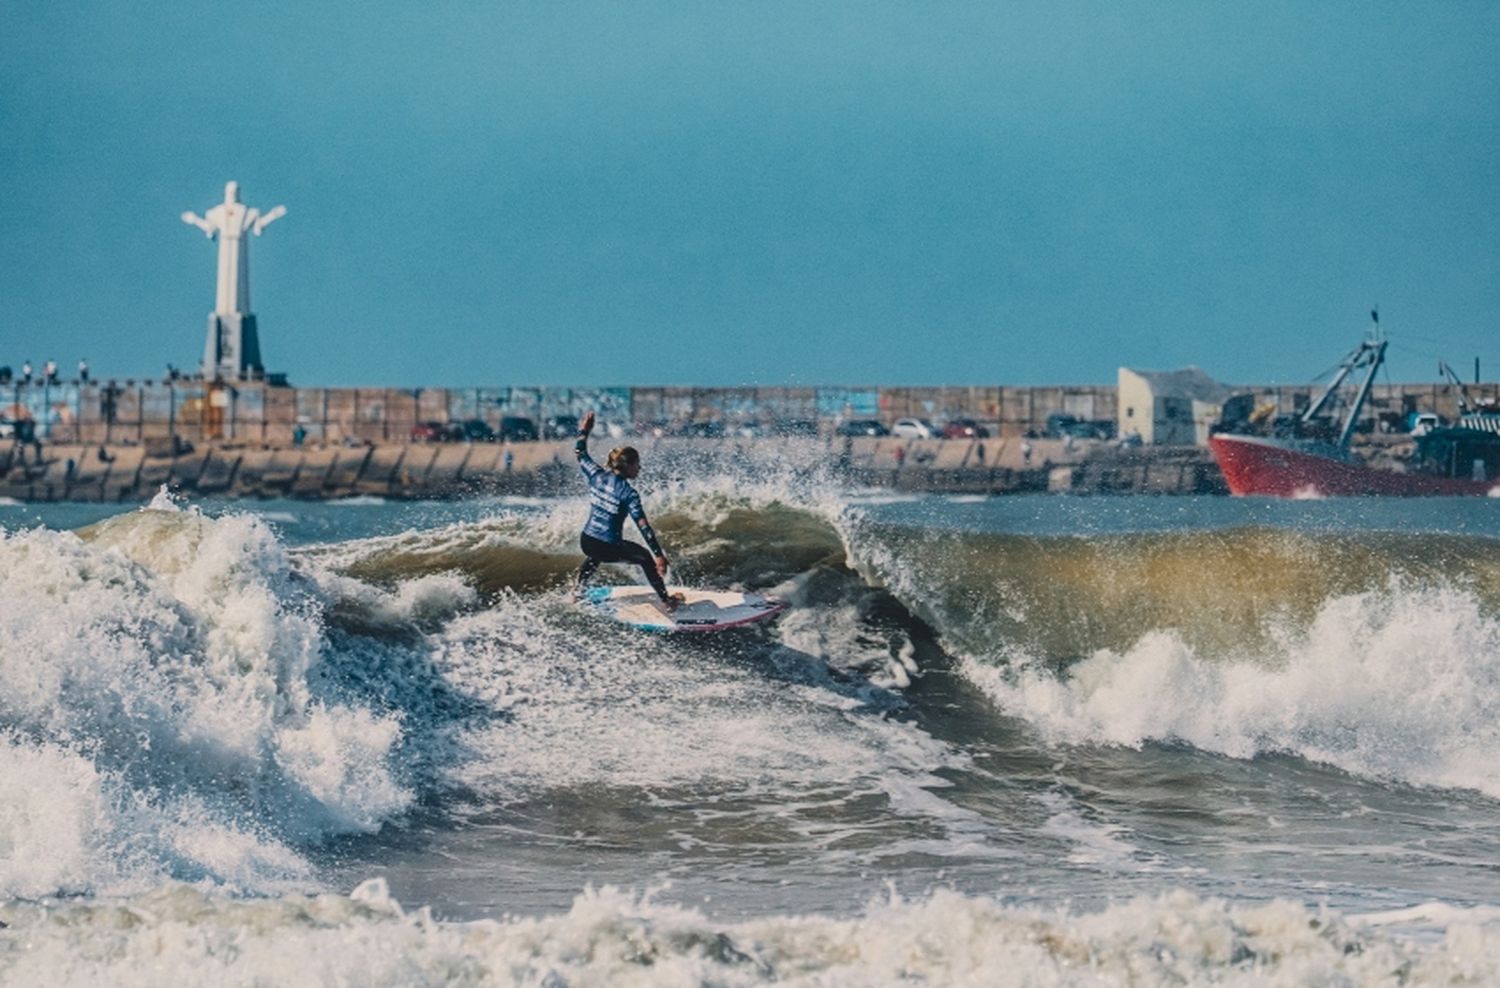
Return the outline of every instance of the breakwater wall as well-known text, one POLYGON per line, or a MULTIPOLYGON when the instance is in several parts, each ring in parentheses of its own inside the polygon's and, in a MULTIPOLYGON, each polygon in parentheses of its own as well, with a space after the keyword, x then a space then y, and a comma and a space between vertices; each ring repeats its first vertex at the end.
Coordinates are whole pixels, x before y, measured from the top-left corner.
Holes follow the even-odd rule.
MULTIPOLYGON (((918 417, 940 422, 972 418, 1000 440, 1045 432, 1049 417, 1060 412, 1113 430, 1120 413, 1115 385, 1060 386, 676 388, 672 387, 532 388, 282 388, 259 382, 216 383, 190 380, 152 381, 126 380, 36 382, 0 382, 0 435, 6 422, 29 420, 47 444, 159 444, 175 438, 196 445, 289 445, 299 433, 307 444, 406 443, 421 423, 480 423, 498 432, 506 417, 523 417, 541 428, 549 417, 597 411, 601 421, 638 433, 675 433, 695 424, 770 433, 777 430, 832 435, 837 422, 870 418, 889 425, 900 417, 918 417)), ((1457 412, 1456 389, 1442 385, 1376 384, 1370 398, 1371 413, 1398 417, 1417 407, 1451 417, 1457 412)), ((1304 408, 1314 389, 1309 386, 1243 388, 1284 409, 1304 408)), ((1500 397, 1500 384, 1470 387, 1475 397, 1500 397)))
MULTIPOLYGON (((0 451, 0 496, 25 501, 133 502, 149 499, 163 487, 191 497, 332 499, 358 496, 421 499, 500 493, 544 496, 579 492, 571 443, 552 443, 502 443, 370 444, 281 446, 216 444, 191 449, 121 444, 56 444, 0 451)), ((659 439, 632 439, 648 462, 670 472, 711 472, 728 464, 794 462, 827 468, 848 484, 904 490, 964 493, 1224 493, 1222 478, 1204 449, 1164 448, 1121 451, 1107 444, 1043 440, 759 439, 659 439)))

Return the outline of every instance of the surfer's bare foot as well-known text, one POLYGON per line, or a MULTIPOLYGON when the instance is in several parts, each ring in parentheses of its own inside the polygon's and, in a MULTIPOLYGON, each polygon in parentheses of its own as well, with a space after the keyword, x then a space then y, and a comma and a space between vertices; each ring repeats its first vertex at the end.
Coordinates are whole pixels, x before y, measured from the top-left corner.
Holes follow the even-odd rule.
POLYGON ((679 607, 685 603, 685 595, 679 592, 669 596, 666 600, 662 601, 662 605, 665 611, 670 614, 676 611, 679 607))

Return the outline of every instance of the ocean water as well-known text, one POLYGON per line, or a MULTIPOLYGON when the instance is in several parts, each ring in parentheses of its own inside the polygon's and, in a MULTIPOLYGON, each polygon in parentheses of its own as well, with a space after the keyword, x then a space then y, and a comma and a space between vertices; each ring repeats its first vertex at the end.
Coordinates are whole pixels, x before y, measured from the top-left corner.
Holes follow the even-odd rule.
POLYGON ((481 499, 445 503, 180 503, 162 496, 149 506, 0 506, 0 984, 724 985, 1047 984, 1486 984, 1500 979, 1500 501, 906 496, 844 489, 811 464, 715 462, 649 463, 640 485, 682 583, 767 590, 793 603, 775 624, 711 637, 644 636, 589 616, 559 594, 574 566, 584 500, 481 499))

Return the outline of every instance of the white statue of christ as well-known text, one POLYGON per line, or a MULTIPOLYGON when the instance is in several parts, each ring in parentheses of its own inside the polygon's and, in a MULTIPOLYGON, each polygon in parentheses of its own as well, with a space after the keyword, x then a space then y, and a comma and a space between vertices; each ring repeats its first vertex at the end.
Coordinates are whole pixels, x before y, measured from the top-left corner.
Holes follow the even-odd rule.
POLYGON ((224 202, 208 210, 204 217, 190 211, 180 215, 183 221, 200 229, 210 238, 218 237, 218 270, 215 309, 210 316, 203 371, 205 377, 235 380, 258 376, 263 372, 254 317, 250 312, 248 244, 244 236, 251 231, 258 237, 268 225, 287 213, 284 207, 279 205, 264 213, 244 205, 238 198, 238 182, 231 181, 226 184, 224 202))

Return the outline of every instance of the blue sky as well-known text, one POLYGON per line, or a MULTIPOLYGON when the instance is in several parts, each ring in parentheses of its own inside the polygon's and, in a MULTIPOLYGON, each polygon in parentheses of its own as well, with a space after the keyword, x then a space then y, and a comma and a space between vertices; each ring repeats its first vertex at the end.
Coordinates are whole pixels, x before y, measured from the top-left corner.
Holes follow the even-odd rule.
POLYGON ((1436 356, 1494 380, 1500 365, 1500 4, 1358 3, 393 3, 105 4, 16 0, 0 7, 0 361, 89 358, 97 374, 125 376, 196 364, 213 295, 214 247, 177 215, 209 208, 235 178, 250 206, 287 205, 288 215, 252 244, 253 299, 267 365, 303 385, 1108 383, 1120 364, 1155 370, 1195 363, 1226 382, 1306 382, 1357 342, 1376 303, 1392 339, 1392 379, 1433 380, 1436 356))

